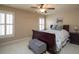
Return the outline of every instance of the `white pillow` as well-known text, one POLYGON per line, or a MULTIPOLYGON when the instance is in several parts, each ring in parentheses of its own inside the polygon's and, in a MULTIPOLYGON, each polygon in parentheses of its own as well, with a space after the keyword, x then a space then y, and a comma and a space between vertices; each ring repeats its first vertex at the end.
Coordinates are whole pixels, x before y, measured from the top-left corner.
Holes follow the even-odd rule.
POLYGON ((59 26, 57 24, 55 27, 56 30, 62 30, 63 28, 63 26, 59 26))

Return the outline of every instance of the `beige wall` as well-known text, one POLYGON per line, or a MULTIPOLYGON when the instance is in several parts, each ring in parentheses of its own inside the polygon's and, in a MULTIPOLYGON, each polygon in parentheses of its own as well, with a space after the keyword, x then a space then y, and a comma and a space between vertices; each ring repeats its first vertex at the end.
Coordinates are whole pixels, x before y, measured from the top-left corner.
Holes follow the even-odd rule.
POLYGON ((15 36, 11 38, 5 39, 0 39, 0 42, 2 42, 10 40, 19 39, 27 37, 32 35, 32 29, 38 29, 38 23, 39 15, 38 14, 27 11, 13 8, 4 6, 0 6, 0 10, 9 11, 16 13, 15 14, 15 36))
POLYGON ((62 16, 63 18, 63 24, 68 24, 72 26, 74 25, 78 25, 79 27, 79 11, 77 10, 78 11, 75 10, 73 11, 69 10, 71 11, 66 11, 62 12, 64 11, 56 13, 55 13, 51 15, 47 15, 46 18, 46 27, 48 30, 50 25, 55 23, 56 19, 58 16, 62 16))
MULTIPOLYGON (((32 35, 32 29, 38 29, 38 23, 39 25, 38 20, 40 15, 38 15, 38 14, 27 11, 14 8, 3 6, 0 5, 0 10, 9 11, 10 11, 15 13, 15 36, 11 38, 5 39, 0 39, 0 43, 3 42, 10 40, 19 39, 27 37, 32 35)), ((62 10, 64 11, 54 13, 51 15, 47 15, 46 18, 46 29, 49 29, 49 25, 50 25, 55 22, 57 16, 63 16, 64 25, 65 24, 74 25, 78 25, 79 27, 79 11, 78 10, 76 11, 77 10, 71 11, 72 10, 68 11, 66 11, 62 10)))

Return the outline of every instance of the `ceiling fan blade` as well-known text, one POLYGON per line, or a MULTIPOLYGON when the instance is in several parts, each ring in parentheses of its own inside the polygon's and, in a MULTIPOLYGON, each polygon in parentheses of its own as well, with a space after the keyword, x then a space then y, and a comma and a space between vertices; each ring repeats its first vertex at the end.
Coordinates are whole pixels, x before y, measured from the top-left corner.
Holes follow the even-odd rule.
POLYGON ((48 9, 54 10, 56 8, 45 8, 48 9))
POLYGON ((37 7, 30 7, 33 8, 39 8, 37 7))

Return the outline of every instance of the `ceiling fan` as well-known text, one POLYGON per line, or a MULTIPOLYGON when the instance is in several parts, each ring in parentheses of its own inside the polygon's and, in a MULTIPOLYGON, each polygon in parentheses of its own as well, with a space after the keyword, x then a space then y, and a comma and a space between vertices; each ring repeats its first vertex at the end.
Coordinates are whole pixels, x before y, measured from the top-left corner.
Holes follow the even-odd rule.
POLYGON ((38 4, 35 6, 30 7, 32 8, 39 9, 41 11, 39 12, 46 13, 47 13, 47 10, 54 10, 56 8, 45 7, 49 4, 38 4))

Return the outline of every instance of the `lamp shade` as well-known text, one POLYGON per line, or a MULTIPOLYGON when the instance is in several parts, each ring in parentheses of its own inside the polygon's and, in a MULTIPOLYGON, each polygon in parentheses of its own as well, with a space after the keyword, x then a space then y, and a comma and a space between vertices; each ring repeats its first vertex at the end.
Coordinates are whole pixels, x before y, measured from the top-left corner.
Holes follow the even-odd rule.
POLYGON ((76 26, 73 28, 76 30, 78 30, 78 27, 76 26))

